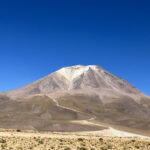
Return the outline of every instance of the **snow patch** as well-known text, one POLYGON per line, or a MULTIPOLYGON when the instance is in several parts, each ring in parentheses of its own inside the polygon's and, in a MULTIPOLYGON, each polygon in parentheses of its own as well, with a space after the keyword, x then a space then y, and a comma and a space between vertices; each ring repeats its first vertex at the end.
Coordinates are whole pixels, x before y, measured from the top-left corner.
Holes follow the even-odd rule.
POLYGON ((84 73, 85 71, 86 73, 89 69, 90 68, 94 70, 98 69, 97 68, 97 66, 95 65, 90 65, 86 66, 80 65, 75 65, 77 66, 67 67, 63 68, 57 71, 59 73, 65 77, 65 78, 71 82, 73 80, 84 73))

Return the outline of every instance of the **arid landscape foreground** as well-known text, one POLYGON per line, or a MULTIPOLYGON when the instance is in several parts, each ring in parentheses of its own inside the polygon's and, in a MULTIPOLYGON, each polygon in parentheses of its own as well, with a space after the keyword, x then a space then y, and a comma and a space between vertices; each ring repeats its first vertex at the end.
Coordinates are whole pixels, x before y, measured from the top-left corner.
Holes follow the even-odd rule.
POLYGON ((0 93, 0 149, 7 150, 51 150, 49 149, 62 150, 131 150, 135 149, 144 150, 150 150, 150 124, 150 97, 141 92, 135 87, 123 79, 116 76, 108 72, 99 66, 93 65, 83 66, 78 64, 77 66, 67 67, 61 69, 53 73, 22 88, 6 92, 0 93))
POLYGON ((32 131, 10 130, 2 130, 1 128, 0 133, 0 149, 5 150, 58 150, 138 150, 136 149, 143 150, 150 150, 150 138, 142 136, 140 136, 116 130, 109 131, 113 133, 112 136, 104 136, 108 131, 100 132, 73 132, 69 133, 65 132, 64 133, 60 132, 40 132, 32 131))

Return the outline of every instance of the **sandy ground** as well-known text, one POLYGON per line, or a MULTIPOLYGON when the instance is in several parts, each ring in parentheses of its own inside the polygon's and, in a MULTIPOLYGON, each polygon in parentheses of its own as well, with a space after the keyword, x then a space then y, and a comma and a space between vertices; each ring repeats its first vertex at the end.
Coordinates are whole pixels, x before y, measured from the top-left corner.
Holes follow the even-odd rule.
POLYGON ((106 129, 99 131, 82 132, 68 132, 70 133, 66 132, 38 132, 30 131, 22 132, 24 131, 20 132, 11 131, 9 132, 10 131, 5 131, 5 130, 0 132, 0 137, 6 137, 4 136, 10 137, 14 137, 12 136, 19 137, 34 137, 51 138, 76 138, 80 136, 80 137, 87 138, 91 137, 94 138, 99 136, 110 137, 120 137, 124 138, 122 137, 138 138, 148 140, 150 140, 150 137, 143 136, 136 134, 129 133, 127 132, 121 131, 111 128, 107 129, 106 129))
POLYGON ((4 130, 0 132, 0 150, 138 150, 150 150, 150 138, 142 137, 128 133, 122 132, 112 129, 108 130, 110 131, 103 131, 103 133, 100 133, 101 131, 96 132, 92 132, 62 133, 41 132, 29 131, 19 131, 19 132, 12 130, 14 131, 6 131, 4 130), (106 136, 111 134, 109 133, 112 132, 112 136, 106 136), (102 135, 104 134, 105 136, 102 135), (120 137, 117 136, 122 136, 120 137))

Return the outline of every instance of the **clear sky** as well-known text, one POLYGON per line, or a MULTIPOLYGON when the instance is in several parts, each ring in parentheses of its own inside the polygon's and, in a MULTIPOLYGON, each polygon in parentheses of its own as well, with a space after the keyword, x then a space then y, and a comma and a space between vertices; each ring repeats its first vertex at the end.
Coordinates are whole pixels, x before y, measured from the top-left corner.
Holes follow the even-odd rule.
POLYGON ((21 87, 47 75, 57 70, 62 67, 76 65, 80 64, 85 65, 91 65, 96 64, 102 66, 103 68, 116 75, 123 78, 131 83, 146 94, 150 95, 150 2, 143 0, 4 0, 0 2, 0 91, 5 91, 21 87))

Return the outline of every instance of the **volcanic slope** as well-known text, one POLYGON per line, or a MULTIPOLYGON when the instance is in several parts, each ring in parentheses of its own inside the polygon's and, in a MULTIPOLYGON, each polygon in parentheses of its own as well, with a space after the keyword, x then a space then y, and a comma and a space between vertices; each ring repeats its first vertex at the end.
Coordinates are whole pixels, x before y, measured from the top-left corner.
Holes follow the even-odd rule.
POLYGON ((119 129, 133 132, 146 135, 150 135, 150 98, 144 94, 132 85, 126 81, 106 71, 101 67, 94 65, 87 66, 77 65, 78 66, 66 67, 61 69, 35 82, 24 87, 19 89, 6 92, 0 94, 0 127, 3 128, 28 129, 35 130, 62 131, 89 131, 102 130, 107 128, 112 127, 119 129))

